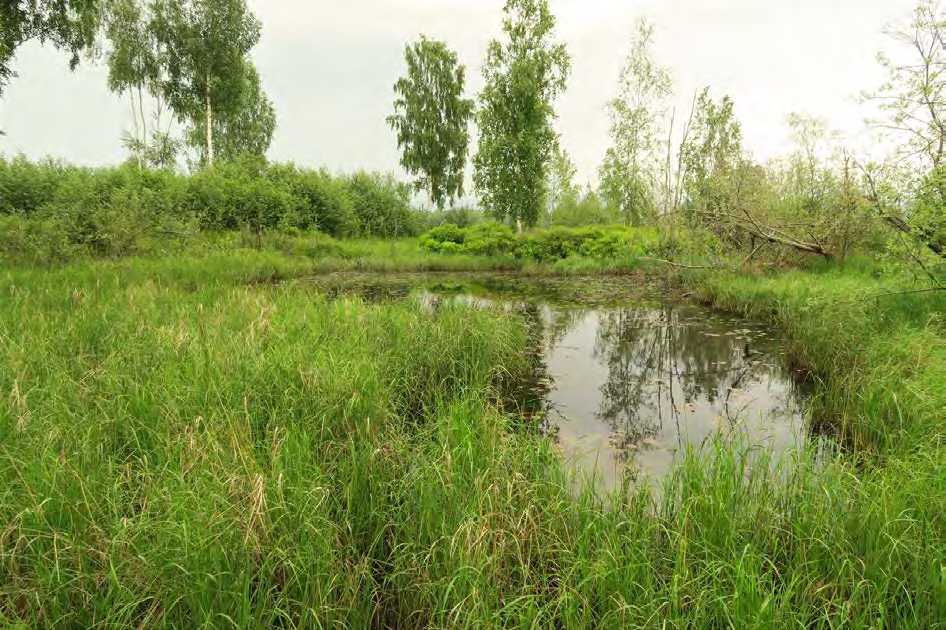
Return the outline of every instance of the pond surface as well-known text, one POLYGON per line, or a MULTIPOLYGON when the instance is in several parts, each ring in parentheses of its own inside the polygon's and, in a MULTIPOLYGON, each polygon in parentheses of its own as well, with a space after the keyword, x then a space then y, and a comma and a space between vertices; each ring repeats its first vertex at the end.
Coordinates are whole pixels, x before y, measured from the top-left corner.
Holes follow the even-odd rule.
POLYGON ((698 446, 718 433, 737 433, 750 444, 771 446, 779 454, 804 439, 804 393, 793 373, 784 366, 781 344, 772 331, 689 305, 655 307, 633 306, 603 309, 559 308, 543 304, 538 310, 544 332, 543 353, 551 387, 547 395, 549 410, 548 424, 556 431, 565 456, 575 462, 583 472, 607 487, 616 484, 625 473, 658 480, 670 471, 675 457, 688 446, 698 446))
MULTIPOLYGON (((356 283, 353 288, 367 299, 401 299, 415 294, 428 309, 448 299, 483 306, 502 307, 508 316, 524 318, 528 324, 536 370, 529 383, 523 384, 522 409, 529 417, 541 418, 544 428, 556 437, 564 454, 578 472, 601 487, 615 487, 626 474, 657 483, 671 470, 673 462, 686 448, 698 447, 717 434, 735 435, 753 445, 772 447, 777 455, 803 444, 806 392, 799 375, 787 367, 780 338, 774 330, 690 304, 678 298, 654 298, 655 287, 645 287, 646 299, 623 286, 635 279, 596 280, 576 285, 492 279, 488 281, 413 279, 382 284, 356 283)), ((332 291, 352 290, 336 287, 332 291)))

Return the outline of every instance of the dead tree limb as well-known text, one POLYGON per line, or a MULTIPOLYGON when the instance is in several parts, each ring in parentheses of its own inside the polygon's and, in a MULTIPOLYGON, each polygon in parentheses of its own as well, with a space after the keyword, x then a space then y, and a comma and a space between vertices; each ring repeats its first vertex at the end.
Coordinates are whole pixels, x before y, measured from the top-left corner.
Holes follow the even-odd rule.
POLYGON ((921 230, 915 229, 901 217, 888 210, 879 193, 875 179, 870 170, 855 159, 854 162, 863 174, 868 187, 869 199, 880 216, 882 221, 925 247, 942 258, 946 258, 946 246, 934 239, 933 235, 921 230))
POLYGON ((910 295, 940 292, 946 291, 946 286, 937 286, 923 289, 887 292, 868 296, 862 299, 861 301, 866 301, 885 297, 910 295))
POLYGON ((760 224, 747 210, 743 209, 744 217, 720 212, 701 212, 701 214, 717 219, 723 218, 729 220, 733 226, 746 232, 763 242, 787 246, 805 252, 818 255, 830 260, 834 260, 834 255, 818 242, 810 242, 802 241, 777 228, 760 224))

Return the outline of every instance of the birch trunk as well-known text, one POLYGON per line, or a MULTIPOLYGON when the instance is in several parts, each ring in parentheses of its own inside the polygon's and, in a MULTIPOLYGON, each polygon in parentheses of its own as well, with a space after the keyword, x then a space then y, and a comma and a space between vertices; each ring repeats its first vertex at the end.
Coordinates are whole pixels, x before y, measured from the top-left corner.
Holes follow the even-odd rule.
POLYGON ((213 133, 212 129, 213 125, 213 118, 212 103, 210 83, 210 78, 208 74, 206 86, 206 130, 207 158, 208 166, 213 166, 214 158, 213 133))

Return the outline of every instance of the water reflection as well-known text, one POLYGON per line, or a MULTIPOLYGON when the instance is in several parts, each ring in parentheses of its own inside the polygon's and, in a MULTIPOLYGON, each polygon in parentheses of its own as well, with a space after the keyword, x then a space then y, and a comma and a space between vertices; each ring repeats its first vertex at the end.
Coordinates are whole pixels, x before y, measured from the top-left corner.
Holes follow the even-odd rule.
POLYGON ((612 485, 627 471, 658 479, 669 471, 675 455, 690 444, 698 445, 720 431, 740 431, 754 444, 768 444, 778 452, 795 445, 801 433, 803 396, 790 371, 781 367, 779 343, 769 331, 691 307, 657 308, 626 308, 607 310, 557 310, 549 306, 539 315, 547 331, 544 350, 547 370, 554 384, 548 398, 564 452, 605 485, 612 485))
POLYGON ((783 366, 781 343, 772 330, 686 304, 668 303, 658 307, 586 308, 555 303, 555 296, 543 291, 487 290, 487 298, 464 293, 470 285, 390 278, 382 283, 360 282, 325 291, 332 295, 355 291, 368 300, 399 299, 427 285, 418 293, 425 308, 436 310, 443 301, 459 301, 476 306, 502 307, 510 316, 523 317, 530 333, 527 351, 534 373, 524 382, 504 384, 517 416, 556 435, 566 457, 603 487, 615 486, 627 473, 657 482, 671 470, 675 457, 690 445, 699 446, 718 433, 737 433, 751 444, 770 446, 778 456, 790 448, 804 446, 803 402, 806 396, 796 375, 783 366))

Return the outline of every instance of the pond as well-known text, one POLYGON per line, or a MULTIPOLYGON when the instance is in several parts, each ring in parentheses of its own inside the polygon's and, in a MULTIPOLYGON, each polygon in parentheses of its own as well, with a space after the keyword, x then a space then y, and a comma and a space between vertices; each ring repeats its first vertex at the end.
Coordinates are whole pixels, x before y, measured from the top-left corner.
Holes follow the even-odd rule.
POLYGON ((556 437, 565 457, 578 473, 604 488, 616 486, 625 475, 658 482, 671 470, 674 460, 687 448, 698 447, 717 434, 734 435, 751 445, 771 447, 777 455, 804 445, 806 388, 802 376, 788 367, 778 331, 699 307, 656 286, 633 279, 532 281, 502 277, 463 277, 439 278, 421 277, 358 280, 320 287, 336 294, 353 291, 372 300, 418 298, 426 308, 435 308, 444 300, 460 300, 474 305, 500 307, 510 316, 523 317, 529 326, 535 370, 530 380, 518 388, 522 412, 542 423, 543 428, 556 437))

